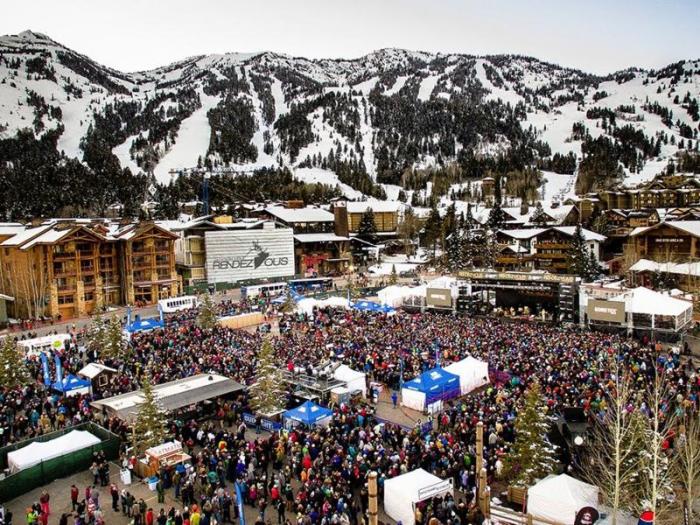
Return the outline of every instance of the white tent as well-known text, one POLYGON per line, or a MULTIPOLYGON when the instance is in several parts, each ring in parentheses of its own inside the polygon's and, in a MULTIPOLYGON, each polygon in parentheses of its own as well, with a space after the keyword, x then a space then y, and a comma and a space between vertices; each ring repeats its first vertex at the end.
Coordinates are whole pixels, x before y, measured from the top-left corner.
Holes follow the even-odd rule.
POLYGON ((300 300, 296 306, 297 311, 308 314, 311 314, 315 306, 319 308, 328 307, 338 307, 349 308, 349 302, 347 298, 335 296, 332 296, 323 300, 319 300, 312 298, 305 298, 300 300))
POLYGON ((26 446, 8 453, 7 459, 9 468, 11 473, 15 473, 41 463, 41 462, 74 452, 100 443, 100 439, 89 432, 75 430, 52 440, 44 442, 33 442, 26 446))
POLYGON ((352 369, 346 365, 340 365, 334 372, 333 374, 336 379, 346 382, 348 390, 351 392, 361 389, 363 397, 366 397, 366 375, 363 373, 352 369))
POLYGON ((405 474, 384 481, 384 511, 392 518, 403 525, 414 525, 414 504, 433 497, 449 493, 454 494, 451 479, 445 480, 433 475, 422 469, 417 469, 405 474))
POLYGON ((378 291, 377 295, 380 304, 395 307, 401 307, 405 298, 414 297, 425 297, 427 288, 425 285, 415 287, 392 285, 378 291))
POLYGON ((459 376, 461 394, 464 395, 480 387, 489 383, 488 370, 488 363, 483 361, 478 360, 471 356, 445 367, 445 370, 459 376))
POLYGON ((557 475, 550 475, 528 489, 527 508, 528 513, 534 517, 557 522, 566 525, 573 525, 577 512, 582 508, 588 506, 598 508, 598 487, 575 479, 565 474, 557 475))

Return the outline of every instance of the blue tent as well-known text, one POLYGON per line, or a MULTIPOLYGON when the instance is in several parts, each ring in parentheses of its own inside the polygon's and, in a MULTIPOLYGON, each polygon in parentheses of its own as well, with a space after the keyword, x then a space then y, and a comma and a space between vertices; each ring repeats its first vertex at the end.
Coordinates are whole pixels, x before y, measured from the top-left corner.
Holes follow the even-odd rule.
POLYGON ((128 333, 130 334, 141 331, 147 331, 165 327, 163 312, 159 307, 159 318, 151 318, 143 319, 137 314, 132 322, 131 309, 128 310, 127 315, 127 320, 125 328, 128 333))
POLYGON ((423 410, 429 405, 437 401, 455 398, 460 396, 460 387, 459 376, 446 371, 442 368, 438 367, 427 371, 410 381, 403 384, 402 401, 404 405, 417 410, 423 410))
POLYGON ((352 308, 362 311, 367 311, 385 313, 394 313, 395 309, 386 305, 381 305, 375 302, 363 300, 356 302, 352 304, 352 308))
POLYGON ((333 415, 333 411, 329 409, 316 404, 311 401, 306 401, 305 403, 293 409, 286 411, 282 416, 287 419, 310 426, 314 425, 327 418, 333 415))
POLYGON ((76 376, 71 374, 59 381, 56 381, 50 386, 55 390, 65 394, 71 391, 91 387, 91 382, 88 380, 79 378, 76 376))

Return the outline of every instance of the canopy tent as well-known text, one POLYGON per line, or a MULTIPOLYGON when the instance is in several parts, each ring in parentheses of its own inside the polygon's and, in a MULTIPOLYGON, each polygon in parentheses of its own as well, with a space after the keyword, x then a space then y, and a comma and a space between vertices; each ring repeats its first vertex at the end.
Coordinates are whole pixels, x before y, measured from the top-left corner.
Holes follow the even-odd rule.
POLYGON ((44 461, 68 454, 100 443, 100 439, 89 432, 74 430, 54 439, 48 441, 42 442, 35 441, 26 446, 8 453, 7 458, 8 466, 12 474, 36 465, 44 461))
POLYGON ((425 297, 427 288, 425 285, 414 287, 391 285, 379 291, 377 295, 381 304, 393 307, 399 307, 404 303, 404 299, 411 297, 425 297))
POLYGON ((408 382, 404 383, 402 390, 402 405, 417 410, 422 411, 429 408, 429 406, 437 402, 457 397, 460 395, 460 381, 458 376, 439 367, 424 372, 424 373, 408 382))
POLYGON ((366 397, 366 374, 352 369, 346 365, 340 365, 333 373, 334 377, 339 380, 346 382, 347 387, 350 392, 361 390, 363 397, 366 397))
POLYGON ((464 395, 480 387, 489 383, 488 368, 488 363, 484 361, 480 361, 470 356, 462 360, 451 364, 445 368, 445 371, 452 373, 458 376, 460 385, 461 394, 464 395))
POLYGON ((331 296, 326 299, 322 300, 311 298, 303 298, 297 302, 297 311, 302 312, 307 314, 311 314, 314 308, 333 307, 348 308, 350 303, 347 298, 335 296, 331 296))
POLYGON ((582 508, 589 506, 594 508, 598 507, 598 487, 580 481, 565 474, 557 475, 550 475, 528 489, 527 508, 528 513, 534 517, 569 525, 574 523, 577 512, 582 508))
POLYGON ((683 329, 692 321, 693 313, 693 306, 692 302, 680 299, 643 287, 636 287, 610 300, 625 302, 625 312, 632 315, 632 327, 636 329, 650 329, 662 331, 678 331, 683 329))
POLYGON ((437 496, 448 494, 453 494, 451 479, 445 480, 433 475, 422 469, 417 469, 407 473, 384 481, 384 507, 386 514, 403 525, 414 525, 414 505, 419 502, 437 496))
POLYGON ((311 401, 306 401, 305 403, 293 409, 284 412, 283 418, 298 423, 304 424, 308 426, 321 425, 327 424, 330 420, 333 414, 332 410, 316 404, 311 401))
POLYGON ((91 381, 86 379, 82 379, 74 375, 70 374, 60 381, 56 381, 50 386, 55 390, 67 395, 77 395, 85 393, 88 393, 91 386, 91 381))
POLYGON ((361 311, 366 311, 384 313, 388 314, 395 313, 395 309, 392 307, 374 302, 365 300, 361 300, 351 304, 352 308, 361 311))

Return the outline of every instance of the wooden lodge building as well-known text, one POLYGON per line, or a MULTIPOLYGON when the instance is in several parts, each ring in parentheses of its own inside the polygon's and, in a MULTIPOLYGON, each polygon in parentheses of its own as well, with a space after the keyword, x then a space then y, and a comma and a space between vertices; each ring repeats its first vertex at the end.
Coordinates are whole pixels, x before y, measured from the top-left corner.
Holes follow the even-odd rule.
POLYGON ((175 269, 174 243, 177 236, 152 222, 120 223, 99 220, 50 220, 38 225, 0 225, 0 292, 14 297, 14 302, 9 305, 12 317, 33 318, 42 316, 62 319, 88 315, 106 306, 115 305, 152 304, 163 298, 176 296, 181 288, 175 269))

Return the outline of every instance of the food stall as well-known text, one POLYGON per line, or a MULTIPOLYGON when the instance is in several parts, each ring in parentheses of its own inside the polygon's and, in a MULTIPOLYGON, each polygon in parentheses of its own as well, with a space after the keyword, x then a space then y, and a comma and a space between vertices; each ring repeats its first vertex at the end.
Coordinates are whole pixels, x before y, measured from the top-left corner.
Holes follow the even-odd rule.
POLYGON ((159 473, 162 468, 186 471, 191 457, 183 451, 181 442, 176 441, 172 441, 150 448, 145 451, 145 456, 136 463, 136 473, 143 478, 149 478, 159 473))

